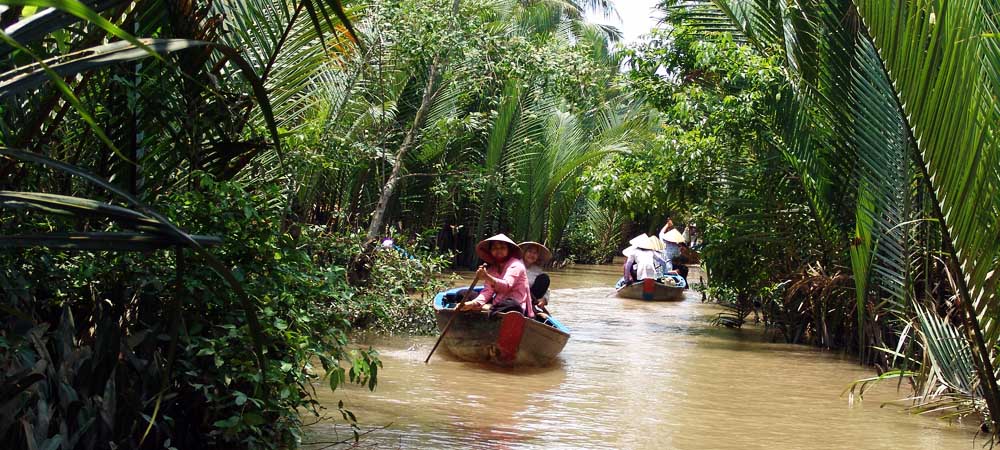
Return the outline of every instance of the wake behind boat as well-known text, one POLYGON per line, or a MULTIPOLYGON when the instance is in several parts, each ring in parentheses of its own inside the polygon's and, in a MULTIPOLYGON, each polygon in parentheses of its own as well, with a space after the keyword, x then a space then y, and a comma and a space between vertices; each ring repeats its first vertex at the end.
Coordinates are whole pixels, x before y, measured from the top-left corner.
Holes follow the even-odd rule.
POLYGON ((650 301, 682 301, 684 298, 684 291, 687 287, 685 280, 680 275, 674 274, 667 274, 658 279, 648 278, 638 281, 630 283, 625 283, 624 278, 620 279, 616 285, 616 293, 618 297, 650 301))
MULTIPOLYGON (((518 366, 544 366, 551 362, 564 348, 570 336, 569 330, 551 316, 543 323, 516 312, 497 313, 491 318, 487 312, 477 311, 460 312, 443 340, 444 346, 455 356, 466 361, 488 362, 505 367, 518 366)), ((458 292, 464 289, 457 288, 438 293, 435 297, 434 304, 439 332, 442 331, 454 314, 456 305, 462 299, 458 292)), ((482 287, 476 287, 476 292, 480 291, 482 287)))

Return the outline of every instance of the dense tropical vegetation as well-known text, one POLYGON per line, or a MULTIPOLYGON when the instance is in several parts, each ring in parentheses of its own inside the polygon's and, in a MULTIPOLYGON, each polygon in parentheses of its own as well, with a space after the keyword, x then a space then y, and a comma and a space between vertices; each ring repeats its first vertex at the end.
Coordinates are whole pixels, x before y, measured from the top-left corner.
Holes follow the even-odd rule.
MULTIPOLYGON (((0 344, 0 439, 14 448, 199 447, 281 447, 299 444, 302 413, 324 414, 313 396, 320 375, 333 390, 350 381, 376 387, 378 353, 349 346, 350 331, 425 332, 432 326, 426 295, 440 285, 437 275, 460 252, 465 264, 476 235, 510 229, 521 238, 562 240, 582 189, 578 174, 608 154, 625 151, 645 124, 634 103, 609 85, 619 66, 608 48, 618 32, 582 21, 585 9, 607 9, 605 2, 527 1, 380 1, 372 3, 306 0, 164 2, 10 0, 3 2, 0 149, 0 286, 4 295, 0 344), (395 248, 376 245, 382 237, 394 237, 395 248)), ((341 405, 340 415, 351 424, 355 417, 341 405)))
MULTIPOLYGON (((498 232, 547 243, 561 262, 608 262, 632 233, 656 231, 667 212, 680 224, 697 224, 712 297, 730 307, 717 322, 740 327, 752 314, 783 340, 851 351, 886 377, 910 381, 917 410, 981 415, 992 433, 1000 431, 1000 389, 996 386, 1000 187, 1000 153, 993 134, 1000 58, 995 6, 991 2, 703 0, 661 2, 665 22, 641 43, 621 49, 618 30, 586 22, 585 12, 613 12, 612 2, 597 0, 206 0, 202 1, 0 0, 0 64, 0 368, 0 440, 13 448, 200 447, 286 447, 300 444, 303 414, 326 414, 314 398, 320 377, 332 390, 350 382, 375 387, 380 366, 377 351, 350 345, 353 330, 426 333, 434 327, 426 296, 441 287, 440 271, 476 264, 473 247, 478 238, 498 232)), ((336 415, 351 424, 355 418, 342 403, 336 415)))
POLYGON ((996 122, 997 54, 995 6, 990 2, 695 1, 661 1, 666 24, 654 37, 631 51, 629 83, 668 118, 662 139, 667 150, 654 165, 675 164, 656 176, 631 173, 630 184, 670 179, 663 199, 693 203, 688 212, 704 230, 706 266, 716 298, 731 306, 731 313, 720 315, 719 323, 738 327, 752 312, 788 341, 851 350, 879 369, 880 377, 860 382, 853 391, 862 394, 869 381, 902 377, 914 387, 914 411, 945 411, 951 416, 982 415, 991 434, 999 430, 1000 400, 997 396, 996 270, 1000 254, 994 234, 1000 220, 998 154, 991 124, 996 122))

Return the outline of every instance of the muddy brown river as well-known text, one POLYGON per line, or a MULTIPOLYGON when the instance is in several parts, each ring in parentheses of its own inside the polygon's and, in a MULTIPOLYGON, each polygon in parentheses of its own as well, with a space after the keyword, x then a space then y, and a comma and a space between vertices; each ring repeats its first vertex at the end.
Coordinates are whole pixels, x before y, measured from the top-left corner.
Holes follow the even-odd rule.
MULTIPOLYGON (((841 393, 851 381, 872 376, 873 372, 844 357, 814 348, 770 342, 759 328, 731 330, 709 324, 719 307, 702 303, 693 289, 682 303, 653 303, 615 298, 612 287, 620 273, 614 266, 576 266, 553 274, 551 312, 573 332, 565 349, 553 365, 540 369, 503 369, 455 360, 442 346, 428 365, 423 362, 436 336, 379 338, 367 343, 379 350, 384 364, 375 392, 354 386, 332 392, 317 385, 320 400, 337 418, 337 404, 341 399, 356 415, 363 430, 374 430, 362 437, 360 447, 423 449, 949 449, 979 449, 983 443, 974 426, 906 413, 901 406, 883 403, 906 396, 889 381, 852 406, 841 393)), ((307 427, 305 442, 332 442, 351 436, 343 421, 329 420, 307 427)))

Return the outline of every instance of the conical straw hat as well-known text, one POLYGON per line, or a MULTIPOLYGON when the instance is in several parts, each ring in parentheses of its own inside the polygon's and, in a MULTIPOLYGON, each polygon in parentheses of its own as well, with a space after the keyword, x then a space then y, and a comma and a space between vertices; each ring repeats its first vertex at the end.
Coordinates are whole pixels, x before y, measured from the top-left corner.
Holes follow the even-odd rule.
POLYGON ((622 251, 622 254, 627 257, 632 256, 639 247, 647 243, 649 236, 644 233, 642 233, 629 241, 630 246, 622 251))
POLYGON ((647 243, 649 237, 646 233, 642 233, 629 241, 629 244, 632 246, 638 247, 643 244, 647 243))
POLYGON ((532 241, 526 241, 517 245, 521 249, 522 255, 530 248, 535 248, 538 253, 538 265, 544 265, 551 260, 553 255, 549 249, 540 243, 532 241))
POLYGON ((664 240, 670 242, 674 243, 679 244, 686 242, 686 240, 682 234, 675 229, 670 229, 672 230, 668 231, 664 237, 664 240))
POLYGON ((654 236, 649 236, 645 242, 638 246, 638 248, 648 250, 661 251, 665 249, 665 245, 663 243, 658 237, 654 236))
POLYGON ((489 263, 496 263, 489 251, 489 246, 491 242, 502 242, 508 244, 509 250, 508 257, 521 258, 521 249, 516 244, 516 243, 504 234, 499 234, 483 240, 478 243, 476 247, 476 253, 481 259, 489 263))

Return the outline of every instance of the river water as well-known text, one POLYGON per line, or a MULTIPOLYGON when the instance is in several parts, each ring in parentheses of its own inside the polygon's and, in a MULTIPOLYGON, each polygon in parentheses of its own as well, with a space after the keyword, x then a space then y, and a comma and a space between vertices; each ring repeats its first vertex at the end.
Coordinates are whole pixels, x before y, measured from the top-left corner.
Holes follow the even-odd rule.
MULTIPOLYGON (((855 364, 851 359, 809 347, 770 342, 759 328, 734 330, 711 326, 710 321, 720 308, 702 302, 693 289, 682 303, 653 303, 615 298, 612 287, 619 273, 613 266, 577 266, 553 273, 551 312, 573 332, 570 341, 554 365, 540 369, 502 369, 454 360, 442 346, 426 366, 423 361, 436 336, 379 338, 367 343, 379 350, 384 364, 375 392, 353 386, 333 392, 318 386, 319 401, 335 416, 340 399, 357 416, 362 430, 372 430, 361 438, 361 447, 384 448, 579 449, 978 449, 984 441, 975 439, 975 427, 907 413, 899 406, 882 404, 906 396, 889 381, 852 406, 842 392, 850 382, 873 375, 871 370, 855 364)), ((305 442, 331 442, 351 436, 343 422, 323 421, 308 427, 305 442)), ((690 278, 693 282, 699 277, 694 269, 690 278)))

